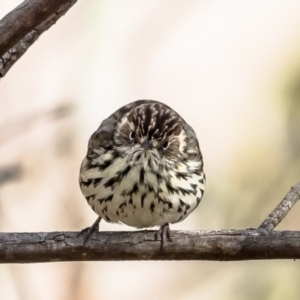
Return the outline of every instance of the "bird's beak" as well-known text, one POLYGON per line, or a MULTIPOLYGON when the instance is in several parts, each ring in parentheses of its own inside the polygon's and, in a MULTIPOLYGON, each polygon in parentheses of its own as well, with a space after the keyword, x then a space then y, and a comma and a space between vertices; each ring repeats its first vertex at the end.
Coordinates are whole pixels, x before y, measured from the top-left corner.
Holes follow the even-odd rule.
POLYGON ((152 140, 145 139, 141 144, 141 147, 145 149, 145 150, 148 149, 152 149, 153 147, 153 145, 152 140))

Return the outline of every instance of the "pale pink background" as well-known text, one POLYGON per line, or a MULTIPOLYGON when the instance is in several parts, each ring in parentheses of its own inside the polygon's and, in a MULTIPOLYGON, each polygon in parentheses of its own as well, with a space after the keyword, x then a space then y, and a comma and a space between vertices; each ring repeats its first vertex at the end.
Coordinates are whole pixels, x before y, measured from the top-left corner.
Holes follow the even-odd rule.
MULTIPOLYGON (((0 187, 0 231, 21 232, 68 230, 77 231, 93 223, 96 217, 81 194, 78 185, 78 170, 86 149, 88 138, 104 118, 126 103, 139 99, 153 99, 165 102, 181 114, 197 132, 204 158, 207 177, 207 187, 203 200, 198 209, 188 219, 172 228, 189 230, 257 227, 283 197, 292 185, 300 181, 299 143, 300 115, 298 86, 300 81, 300 1, 208 1, 89 0, 79 2, 31 47, 0 83, 0 168, 18 164, 23 170, 21 177, 0 187), (54 118, 50 111, 62 104, 70 105, 70 113, 60 118, 54 118)), ((45 300, 76 299, 173 299, 177 300, 212 299, 281 299, 298 300, 300 292, 299 278, 300 274, 299 261, 279 261, 222 262, 116 262, 56 263, 21 265, 0 265, 0 299, 41 299, 45 300)), ((277 229, 300 230, 299 209, 297 205, 277 229)), ((2 1, 0 3, 0 18, 21 2, 16 0, 2 1)), ((129 227, 101 223, 101 230, 133 230, 129 227)))

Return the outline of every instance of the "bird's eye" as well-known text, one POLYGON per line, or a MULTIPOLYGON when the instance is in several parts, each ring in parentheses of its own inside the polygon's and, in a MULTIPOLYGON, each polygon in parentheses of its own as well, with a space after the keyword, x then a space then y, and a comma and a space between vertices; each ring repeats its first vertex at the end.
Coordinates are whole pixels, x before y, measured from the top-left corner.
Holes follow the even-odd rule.
POLYGON ((133 131, 132 130, 129 134, 129 138, 130 140, 134 140, 135 138, 135 132, 133 131))
POLYGON ((163 145, 163 149, 165 150, 169 147, 169 143, 167 140, 163 145))

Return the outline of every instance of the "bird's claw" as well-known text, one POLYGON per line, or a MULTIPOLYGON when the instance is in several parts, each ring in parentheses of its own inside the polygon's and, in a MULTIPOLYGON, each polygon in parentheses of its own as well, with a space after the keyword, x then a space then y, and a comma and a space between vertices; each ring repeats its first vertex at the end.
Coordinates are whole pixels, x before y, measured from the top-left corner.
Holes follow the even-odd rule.
POLYGON ((101 216, 100 218, 99 216, 92 226, 85 228, 82 230, 80 232, 77 237, 79 237, 81 235, 86 233, 86 236, 84 240, 83 246, 85 246, 85 245, 89 238, 93 233, 97 233, 99 230, 99 224, 101 220, 101 216))
POLYGON ((156 233, 155 235, 155 239, 158 240, 159 240, 160 237, 161 243, 161 249, 164 249, 164 245, 165 245, 167 239, 170 242, 174 241, 173 240, 171 237, 169 225, 167 222, 166 224, 162 225, 156 233))

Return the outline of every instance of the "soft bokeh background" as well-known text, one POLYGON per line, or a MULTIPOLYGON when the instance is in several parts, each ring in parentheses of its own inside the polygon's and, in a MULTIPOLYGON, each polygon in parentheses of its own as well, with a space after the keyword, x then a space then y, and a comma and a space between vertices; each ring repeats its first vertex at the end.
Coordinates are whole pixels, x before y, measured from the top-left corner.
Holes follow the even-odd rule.
MULTIPOLYGON (((192 125, 197 133, 204 157, 207 176, 207 189, 198 210, 182 223, 171 228, 188 230, 257 227, 283 197, 292 185, 300 181, 300 32, 300 1, 217 1, 101 0, 81 1, 36 42, 0 83, 0 230, 9 232, 73 230, 77 231, 92 224, 96 217, 80 193, 77 180, 79 167, 86 150, 88 138, 104 118, 126 103, 139 99, 154 99, 162 101, 174 108, 192 125)), ((299 299, 300 291, 299 278, 300 274, 299 261, 214 262, 115 262, 61 263, 0 266, 0 299, 50 299, 187 299, 299 299)), ((300 230, 299 214, 300 209, 297 205, 277 229, 300 230)), ((0 3, 0 18, 21 2, 16 0, 2 1, 0 3)), ((127 227, 101 223, 101 230, 131 230, 127 227)))

